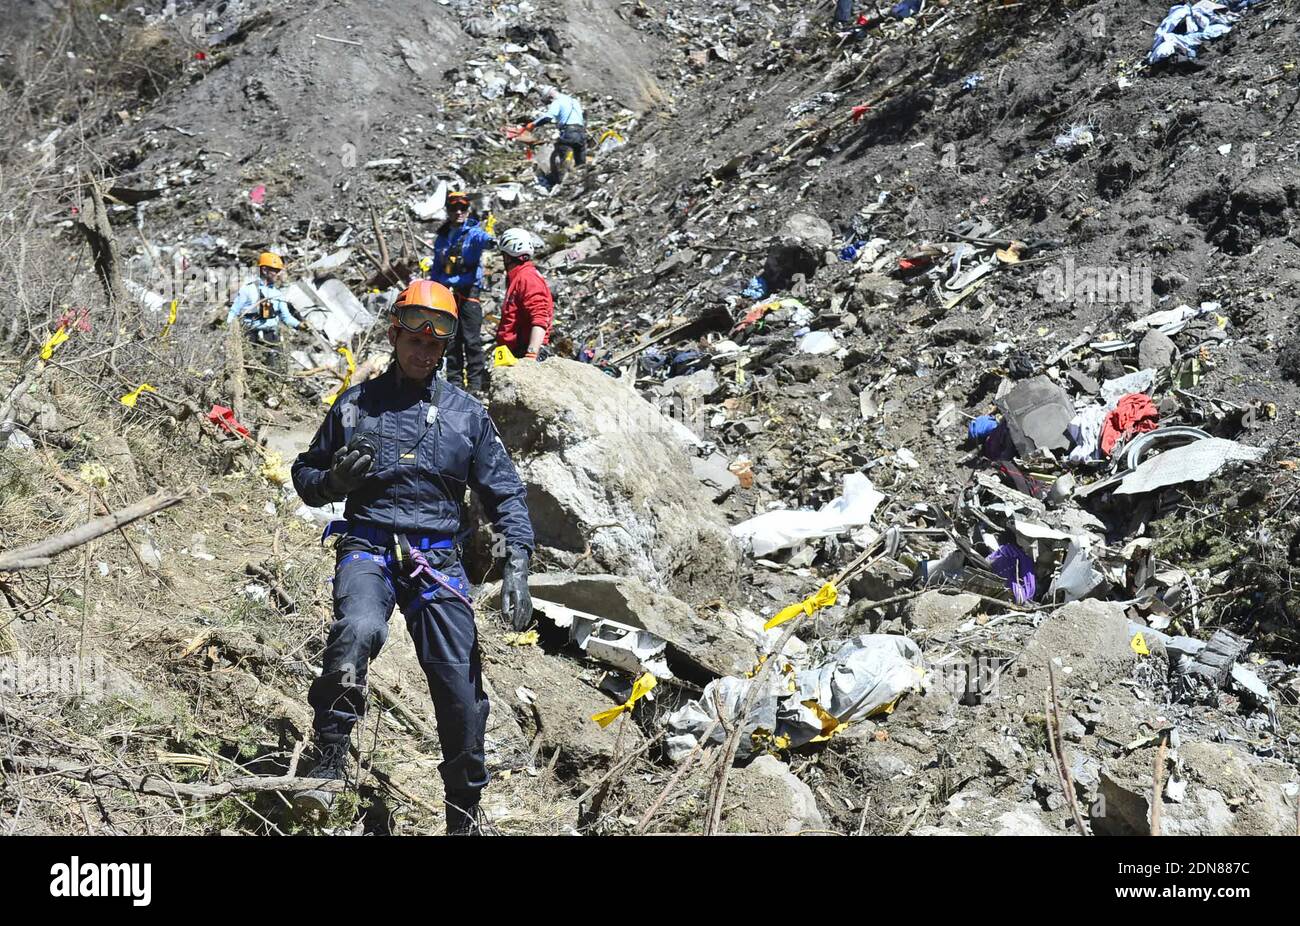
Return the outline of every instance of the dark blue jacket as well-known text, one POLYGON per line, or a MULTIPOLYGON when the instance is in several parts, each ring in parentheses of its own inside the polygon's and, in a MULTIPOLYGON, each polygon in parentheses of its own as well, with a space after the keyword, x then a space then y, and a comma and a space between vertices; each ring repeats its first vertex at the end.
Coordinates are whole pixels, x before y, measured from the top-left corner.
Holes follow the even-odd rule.
POLYGON ((434 261, 428 278, 452 289, 482 285, 483 275, 481 260, 484 251, 495 246, 495 240, 472 218, 468 218, 459 226, 454 228, 446 222, 434 241, 434 261), (452 256, 459 256, 454 266, 448 269, 448 259, 452 256))
POLYGON ((417 535, 452 535, 462 542, 469 532, 462 501, 467 486, 477 494, 487 514, 508 545, 533 551, 534 537, 526 501, 526 491, 492 421, 483 405, 459 388, 435 376, 428 384, 417 384, 399 376, 395 362, 382 376, 346 390, 334 403, 307 450, 298 456, 291 469, 296 492, 313 508, 339 499, 328 490, 326 479, 335 452, 363 430, 374 433, 379 453, 363 486, 346 497, 345 518, 397 533, 417 535))

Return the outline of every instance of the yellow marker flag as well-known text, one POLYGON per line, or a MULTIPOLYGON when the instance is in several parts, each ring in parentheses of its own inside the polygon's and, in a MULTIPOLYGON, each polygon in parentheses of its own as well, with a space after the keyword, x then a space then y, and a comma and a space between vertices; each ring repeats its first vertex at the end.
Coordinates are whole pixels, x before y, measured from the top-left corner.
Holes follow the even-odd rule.
POLYGON ((606 727, 625 711, 630 711, 634 703, 654 688, 657 683, 656 677, 647 672, 637 679, 633 686, 630 696, 623 704, 611 709, 593 715, 591 719, 599 724, 602 728, 606 727))
POLYGON ((489 214, 483 226, 483 230, 489 235, 493 235, 495 230, 496 221, 496 217, 494 213, 489 213, 489 214))
POLYGON ((61 326, 42 346, 40 353, 40 359, 44 361, 50 359, 55 349, 64 342, 68 340, 70 336, 69 332, 61 326))
POLYGON ((1139 632, 1132 637, 1130 643, 1130 647, 1135 654, 1144 656, 1150 655, 1150 651, 1147 645, 1143 634, 1139 632))
POLYGON ((281 486, 289 484, 291 480, 291 473, 290 468, 284 461, 281 455, 274 451, 264 451, 264 463, 261 469, 261 474, 272 484, 281 486))
POLYGON ((517 364, 518 360, 513 355, 507 346, 501 345, 494 349, 493 356, 493 367, 509 367, 517 364))
POLYGON ((156 389, 147 383, 142 383, 140 386, 120 397, 121 404, 128 407, 135 407, 140 396, 144 392, 156 392, 156 389))
POLYGON ((177 318, 178 304, 178 300, 172 300, 170 304, 168 317, 160 335, 160 339, 166 339, 177 318))
POLYGON ((341 346, 336 349, 344 358, 347 364, 347 372, 338 390, 333 394, 323 399, 324 404, 333 406, 332 405, 342 393, 349 388, 351 379, 357 367, 354 356, 348 347, 341 346))
POLYGON ((837 597, 837 590, 834 584, 827 582, 815 594, 796 604, 788 606, 780 611, 764 625, 764 629, 771 629, 784 623, 802 613, 810 616, 816 611, 835 604, 837 597))

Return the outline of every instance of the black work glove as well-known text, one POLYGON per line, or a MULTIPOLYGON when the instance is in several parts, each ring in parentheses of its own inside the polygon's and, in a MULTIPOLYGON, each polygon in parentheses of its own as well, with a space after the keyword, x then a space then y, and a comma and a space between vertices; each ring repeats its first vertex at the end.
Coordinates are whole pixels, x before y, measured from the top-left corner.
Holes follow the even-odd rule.
POLYGON ((365 450, 346 446, 335 452, 326 480, 327 488, 331 494, 341 499, 351 492, 359 488, 371 466, 374 457, 365 450))
POLYGON ((502 610, 510 619, 514 630, 523 631, 531 621, 533 608, 528 586, 528 554, 523 548, 511 548, 504 559, 502 587, 502 610))

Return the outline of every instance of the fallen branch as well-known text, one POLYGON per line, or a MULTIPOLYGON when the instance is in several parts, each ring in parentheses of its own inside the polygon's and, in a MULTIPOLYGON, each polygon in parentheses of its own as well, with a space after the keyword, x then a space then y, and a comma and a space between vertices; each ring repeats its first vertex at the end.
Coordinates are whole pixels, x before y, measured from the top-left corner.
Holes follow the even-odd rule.
POLYGON ((18 403, 24 395, 41 377, 45 369, 44 363, 38 363, 35 368, 24 377, 11 391, 0 408, 0 439, 6 439, 17 424, 11 418, 18 403))
POLYGON ((600 786, 620 773, 634 761, 647 751, 663 737, 662 731, 655 736, 646 740, 642 745, 623 758, 618 764, 613 766, 610 770, 576 799, 576 803, 580 806, 595 793, 600 786))
POLYGON ((635 835, 643 834, 653 818, 661 807, 675 791, 679 782, 689 770, 718 725, 721 721, 714 719, 692 751, 686 758, 661 792, 651 804, 633 831, 635 835))
POLYGON ((3 765, 7 770, 54 774, 86 782, 155 796, 201 800, 217 800, 237 794, 287 791, 294 792, 309 790, 342 791, 345 783, 338 779, 293 778, 288 776, 242 777, 211 785, 174 782, 155 774, 127 775, 70 761, 44 757, 13 756, 4 758, 3 765))
POLYGON ((244 571, 251 577, 259 579, 266 584, 280 611, 287 614, 296 613, 298 609, 295 600, 281 585, 275 574, 268 568, 256 563, 247 563, 244 571))
POLYGON ((127 301, 125 288, 122 280, 118 246, 110 223, 100 187, 94 177, 87 173, 82 179, 82 199, 75 223, 83 234, 90 248, 96 273, 111 307, 120 308, 127 301))
POLYGON ((335 43, 349 45, 359 47, 364 47, 363 43, 358 41, 338 38, 315 33, 313 37, 323 40, 335 43))
POLYGON ((20 549, 0 554, 0 572, 40 567, 50 565, 53 557, 133 522, 184 501, 186 496, 158 492, 120 511, 90 521, 82 526, 20 549))
POLYGON ((766 674, 771 665, 776 662, 795 629, 806 615, 800 613, 788 622, 784 631, 771 649, 771 656, 765 660, 755 673, 737 714, 736 724, 724 743, 718 777, 704 829, 704 835, 715 835, 720 827, 723 804, 730 770, 734 762, 740 739, 748 718, 756 702, 766 674))
POLYGON ((1072 779, 1064 757, 1064 742, 1061 738, 1061 725, 1059 703, 1057 698, 1053 665, 1049 659, 1048 666, 1050 693, 1045 693, 1045 722, 1048 726, 1048 736, 1059 779, 1066 796, 1079 835, 1091 835, 1085 825, 1078 807, 1072 779))
POLYGON ((1150 824, 1150 836, 1161 836, 1161 812, 1164 769, 1166 759, 1168 736, 1162 736, 1156 758, 1154 771, 1152 801, 1150 824))

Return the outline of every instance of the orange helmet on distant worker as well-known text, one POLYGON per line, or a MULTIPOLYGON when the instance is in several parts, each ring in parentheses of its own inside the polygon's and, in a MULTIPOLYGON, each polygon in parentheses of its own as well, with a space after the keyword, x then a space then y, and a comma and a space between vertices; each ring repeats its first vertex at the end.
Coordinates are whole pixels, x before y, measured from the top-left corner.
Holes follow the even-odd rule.
POLYGON ((394 324, 409 331, 427 333, 439 339, 450 339, 455 333, 458 321, 458 307, 453 293, 442 284, 421 278, 412 282, 404 289, 392 306, 389 314, 394 324))
POLYGON ((276 270, 284 270, 284 261, 279 255, 269 251, 264 251, 259 255, 257 264, 259 268, 264 267, 269 267, 276 270))

